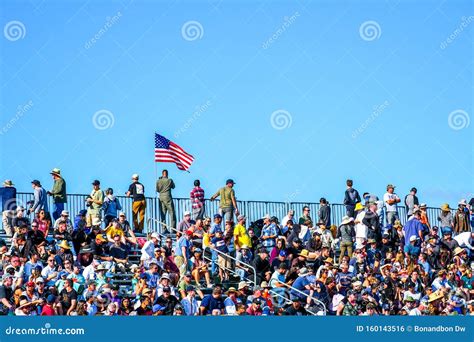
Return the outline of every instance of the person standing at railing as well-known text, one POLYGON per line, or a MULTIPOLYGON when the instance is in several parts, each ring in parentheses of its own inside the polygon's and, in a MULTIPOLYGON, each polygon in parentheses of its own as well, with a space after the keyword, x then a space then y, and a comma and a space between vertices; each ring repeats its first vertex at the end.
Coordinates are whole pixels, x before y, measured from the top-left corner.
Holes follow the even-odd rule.
POLYGON ((118 212, 122 210, 122 207, 118 199, 114 196, 112 188, 108 188, 105 193, 105 198, 102 207, 104 214, 104 218, 105 226, 107 227, 112 219, 117 218, 118 214, 118 212))
POLYGON ((233 215, 239 216, 239 211, 237 205, 235 193, 233 187, 235 183, 232 179, 228 179, 225 186, 219 189, 209 200, 214 201, 218 197, 220 197, 219 215, 225 217, 225 221, 233 221, 234 219, 233 215))
POLYGON ((0 187, 0 194, 2 202, 2 220, 3 228, 8 236, 12 236, 14 232, 13 233, 12 220, 14 216, 17 207, 16 200, 16 189, 13 184, 11 180, 5 180, 3 183, 3 187, 0 187))
POLYGON ((417 192, 417 188, 413 187, 408 195, 405 196, 405 200, 404 200, 407 213, 407 219, 409 219, 413 214, 414 207, 419 205, 419 201, 417 195, 416 197, 417 192))
POLYGON ((34 200, 32 205, 28 212, 36 214, 41 210, 45 210, 43 211, 49 212, 47 200, 47 194, 46 190, 42 187, 40 182, 38 180, 34 180, 31 182, 34 193, 34 200))
POLYGON ((331 209, 328 202, 325 198, 321 198, 320 201, 320 207, 318 211, 318 223, 328 227, 331 225, 331 209))
POLYGON ((67 198, 66 183, 64 179, 61 175, 60 169, 54 168, 50 173, 54 181, 52 190, 47 192, 47 194, 53 197, 53 210, 52 215, 54 220, 57 220, 61 215, 61 213, 64 209, 65 203, 67 203, 67 198))
POLYGON ((132 174, 132 181, 126 194, 127 197, 132 197, 132 209, 133 231, 142 233, 144 226, 145 215, 146 205, 146 201, 144 193, 144 186, 139 181, 139 174, 132 174))
MULTIPOLYGON (((163 169, 162 175, 159 179, 156 184, 156 190, 159 194, 159 201, 160 219, 163 224, 166 220, 166 214, 169 213, 170 219, 169 226, 174 229, 176 229, 176 215, 174 205, 172 198, 171 190, 175 188, 175 182, 170 178, 168 178, 168 171, 163 169)), ((167 227, 165 230, 165 234, 169 233, 167 227)))
POLYGON ((458 203, 458 209, 455 214, 454 217, 454 232, 457 234, 467 231, 470 231, 470 222, 469 213, 466 207, 468 202, 464 199, 458 203))
POLYGON ((384 195, 383 200, 385 204, 387 217, 386 220, 387 220, 387 224, 393 225, 396 220, 399 220, 397 204, 401 202, 400 198, 394 192, 395 186, 391 184, 390 184, 388 185, 387 186, 387 191, 384 195))
POLYGON ((342 220, 341 224, 338 228, 337 233, 337 237, 340 241, 340 250, 339 263, 341 263, 346 251, 347 251, 349 258, 353 257, 352 256, 353 248, 353 244, 355 240, 354 219, 348 216, 344 216, 342 220))
POLYGON ((441 211, 438 217, 438 222, 440 222, 440 227, 442 231, 446 230, 446 226, 447 227, 452 230, 454 226, 453 221, 454 223, 453 215, 451 211, 452 210, 449 206, 449 204, 445 203, 440 208, 441 211))
POLYGON ((92 221, 95 219, 101 219, 101 209, 103 204, 104 196, 103 192, 100 188, 100 181, 94 180, 92 184, 93 188, 90 195, 86 200, 87 211, 86 222, 86 226, 89 227, 93 226, 92 221))
POLYGON ((191 191, 190 194, 190 198, 192 205, 192 217, 195 222, 199 219, 203 219, 205 212, 205 202, 204 200, 205 194, 204 190, 200 187, 200 180, 195 180, 194 183, 194 187, 191 191))
POLYGON ((356 189, 353 188, 353 181, 349 179, 346 182, 347 189, 346 189, 343 203, 346 207, 346 215, 353 218, 355 217, 355 213, 354 210, 357 203, 361 202, 361 199, 359 193, 356 189))

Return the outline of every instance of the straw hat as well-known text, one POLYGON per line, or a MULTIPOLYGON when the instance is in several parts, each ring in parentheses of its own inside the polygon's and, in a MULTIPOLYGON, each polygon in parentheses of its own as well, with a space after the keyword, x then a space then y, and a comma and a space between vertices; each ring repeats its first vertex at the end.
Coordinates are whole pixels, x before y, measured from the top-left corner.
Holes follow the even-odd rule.
POLYGON ((358 211, 363 209, 364 207, 361 202, 358 202, 355 207, 355 211, 358 211))
POLYGON ((457 256, 457 255, 462 253, 466 251, 464 249, 460 247, 456 247, 454 250, 453 254, 455 255, 453 256, 457 256))
POLYGON ((430 303, 434 301, 438 300, 444 297, 443 293, 440 291, 435 291, 429 295, 428 302, 430 303))
POLYGON ((441 205, 440 209, 443 211, 451 211, 451 207, 450 209, 449 204, 445 203, 441 205))
POLYGON ((14 185, 11 180, 6 180, 3 182, 3 186, 12 186, 14 185))
POLYGON ((299 253, 299 257, 300 256, 308 258, 309 254, 309 251, 305 249, 304 249, 299 253))
POLYGON ((62 241, 59 245, 60 248, 69 249, 70 249, 70 247, 66 240, 62 240, 62 241))

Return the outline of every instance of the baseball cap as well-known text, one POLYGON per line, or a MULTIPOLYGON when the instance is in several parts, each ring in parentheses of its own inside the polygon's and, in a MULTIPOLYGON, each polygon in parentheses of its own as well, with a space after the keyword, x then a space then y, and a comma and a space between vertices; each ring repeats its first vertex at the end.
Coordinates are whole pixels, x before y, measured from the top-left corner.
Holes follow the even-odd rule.
POLYGON ((120 212, 119 214, 119 218, 120 216, 124 216, 125 217, 126 216, 124 212, 120 212))
POLYGON ((215 214, 213 217, 214 219, 221 218, 223 217, 219 214, 215 214))
POLYGON ((92 185, 100 185, 100 181, 98 180, 94 180, 92 183, 92 185))
POLYGON ((246 216, 244 215, 239 215, 237 219, 239 220, 237 221, 245 220, 246 218, 246 216))
POLYGON ((184 211, 183 217, 184 216, 190 216, 191 214, 191 212, 189 211, 184 211))
POLYGON ((281 256, 286 257, 287 255, 286 251, 282 250, 281 252, 280 250, 279 256, 281 256))
POLYGON ((193 235, 193 231, 188 229, 187 231, 186 229, 186 235, 191 236, 193 235))
POLYGON ((167 286, 165 287, 163 287, 163 292, 171 292, 171 288, 167 286))
POLYGON ((159 239, 159 234, 155 232, 151 234, 151 238, 154 238, 159 239))
POLYGON ((232 183, 233 184, 237 184, 232 180, 234 179, 227 179, 226 184, 232 183))
POLYGON ((192 285, 190 285, 186 287, 186 291, 188 292, 191 291, 195 291, 195 287, 192 285))
POLYGON ((40 283, 44 283, 44 279, 42 277, 38 277, 35 281, 37 284, 40 283))
POLYGON ((40 180, 36 180, 36 179, 30 182, 36 186, 40 186, 41 185, 39 181, 40 180))

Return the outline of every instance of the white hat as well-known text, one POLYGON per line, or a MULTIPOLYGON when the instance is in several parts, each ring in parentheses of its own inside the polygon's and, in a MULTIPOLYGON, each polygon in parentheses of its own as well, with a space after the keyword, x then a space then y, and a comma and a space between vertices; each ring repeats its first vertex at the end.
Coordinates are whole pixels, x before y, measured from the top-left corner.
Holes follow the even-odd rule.
POLYGON ((119 218, 121 216, 125 216, 126 218, 126 214, 123 212, 119 212, 119 218))
POLYGON ((462 199, 458 204, 458 205, 462 205, 467 206, 467 202, 466 199, 462 199))
POLYGON ((348 216, 344 216, 342 219, 341 225, 342 224, 347 224, 354 221, 354 219, 353 218, 348 216))
POLYGON ((161 280, 162 279, 166 279, 170 280, 169 274, 167 273, 163 273, 160 279, 161 280))
POLYGON ((271 219, 270 215, 268 214, 267 214, 261 219, 271 219))
POLYGON ((418 238, 414 235, 412 235, 409 240, 411 242, 418 240, 416 239, 418 238))
POLYGON ((139 177, 139 174, 136 174, 136 173, 132 175, 132 179, 137 179, 138 181, 139 177))
POLYGON ((150 237, 153 238, 159 239, 159 234, 157 232, 153 232, 150 237))
POLYGON ((421 203, 419 207, 422 208, 428 207, 427 206, 427 204, 425 203, 421 203))
POLYGON ((190 216, 191 215, 190 211, 184 211, 183 217, 184 216, 190 216))
POLYGON ((69 216, 69 212, 67 210, 63 210, 61 213, 61 215, 68 216, 69 216))
POLYGON ((35 281, 35 283, 39 283, 40 282, 44 283, 44 279, 42 277, 38 277, 35 281))

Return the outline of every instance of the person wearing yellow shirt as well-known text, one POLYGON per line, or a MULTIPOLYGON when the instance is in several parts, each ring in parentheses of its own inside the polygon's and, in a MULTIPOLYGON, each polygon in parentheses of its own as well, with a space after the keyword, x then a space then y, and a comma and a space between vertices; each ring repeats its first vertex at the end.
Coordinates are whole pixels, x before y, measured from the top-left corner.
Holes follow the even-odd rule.
POLYGON ((249 247, 252 247, 252 242, 247 232, 247 230, 245 226, 246 222, 246 218, 244 215, 240 215, 239 217, 238 215, 238 223, 234 228, 234 233, 233 231, 234 239, 234 245, 238 253, 243 245, 245 245, 249 247))
POLYGON ((108 241, 114 243, 114 236, 119 235, 120 239, 123 244, 126 244, 125 234, 121 227, 121 226, 117 219, 113 219, 109 225, 105 230, 105 231, 108 241))

